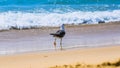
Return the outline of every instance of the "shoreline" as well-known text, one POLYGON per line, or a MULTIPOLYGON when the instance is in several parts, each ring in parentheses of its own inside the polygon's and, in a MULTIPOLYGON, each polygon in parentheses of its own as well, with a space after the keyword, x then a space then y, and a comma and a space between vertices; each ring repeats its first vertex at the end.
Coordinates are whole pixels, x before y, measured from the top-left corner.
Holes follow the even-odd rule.
MULTIPOLYGON (((71 28, 76 27, 80 27, 91 26, 95 26, 104 25, 108 25, 119 24, 120 22, 120 21, 113 21, 109 22, 102 23, 94 24, 83 24, 85 23, 81 24, 83 23, 77 24, 65 24, 67 28, 70 28, 73 27, 71 28)), ((24 30, 33 30, 38 29, 42 30, 51 29, 55 30, 53 29, 59 29, 59 26, 40 26, 42 27, 37 27, 25 28, 21 29, 17 28, 14 27, 6 30, 2 29, 4 30, 0 30, 0 32, 8 31, 21 30, 21 31, 24 30)))
POLYGON ((42 50, 31 51, 21 52, 7 54, 0 54, 0 58, 2 56, 12 56, 17 55, 28 54, 32 54, 36 53, 34 54, 39 53, 45 53, 59 51, 57 52, 62 51, 66 51, 79 50, 90 49, 94 48, 92 49, 97 48, 103 48, 112 47, 116 46, 114 47, 120 46, 119 44, 117 45, 107 45, 97 46, 93 46, 87 47, 89 46, 85 47, 87 46, 83 47, 85 46, 80 47, 78 46, 79 47, 74 47, 64 48, 63 50, 57 49, 58 50, 54 49, 42 50))

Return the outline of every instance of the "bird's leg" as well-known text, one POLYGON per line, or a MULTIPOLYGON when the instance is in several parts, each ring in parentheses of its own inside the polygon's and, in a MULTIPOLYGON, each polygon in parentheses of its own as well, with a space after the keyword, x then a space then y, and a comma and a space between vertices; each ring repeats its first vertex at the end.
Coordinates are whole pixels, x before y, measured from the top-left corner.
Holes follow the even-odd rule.
POLYGON ((62 49, 62 37, 60 41, 61 51, 62 49))
POLYGON ((55 50, 56 48, 56 36, 55 39, 54 44, 55 50))

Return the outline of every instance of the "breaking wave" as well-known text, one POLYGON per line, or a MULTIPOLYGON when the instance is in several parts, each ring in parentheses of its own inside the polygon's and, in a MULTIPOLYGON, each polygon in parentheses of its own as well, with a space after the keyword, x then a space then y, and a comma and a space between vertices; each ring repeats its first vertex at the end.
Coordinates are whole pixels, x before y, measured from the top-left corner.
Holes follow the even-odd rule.
POLYGON ((89 12, 91 11, 85 12, 81 11, 69 12, 63 13, 47 12, 36 13, 20 12, 14 12, 10 11, 8 12, 4 12, 0 13, 0 30, 6 29, 10 30, 8 29, 15 28, 21 29, 25 28, 29 28, 33 27, 36 28, 46 26, 44 27, 51 26, 49 27, 58 26, 64 23, 65 24, 79 24, 83 23, 88 24, 96 24, 100 21, 110 22, 111 21, 120 21, 120 10, 115 10, 113 11, 99 11, 89 12))

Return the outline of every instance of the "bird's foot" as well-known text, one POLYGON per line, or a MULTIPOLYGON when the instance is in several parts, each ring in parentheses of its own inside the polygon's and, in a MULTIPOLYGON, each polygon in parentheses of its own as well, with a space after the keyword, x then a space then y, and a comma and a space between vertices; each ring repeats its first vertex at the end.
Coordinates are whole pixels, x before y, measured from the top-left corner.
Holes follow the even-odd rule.
POLYGON ((56 42, 54 42, 55 47, 56 46, 56 42))
POLYGON ((54 45, 56 51, 56 42, 54 42, 54 45))

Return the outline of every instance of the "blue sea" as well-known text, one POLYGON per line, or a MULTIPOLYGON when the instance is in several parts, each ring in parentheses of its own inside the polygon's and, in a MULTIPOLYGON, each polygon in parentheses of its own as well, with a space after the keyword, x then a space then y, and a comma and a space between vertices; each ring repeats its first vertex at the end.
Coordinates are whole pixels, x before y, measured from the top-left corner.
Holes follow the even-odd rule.
POLYGON ((111 21, 120 21, 120 0, 0 0, 0 30, 8 30, 12 28, 16 28, 20 29, 27 28, 35 27, 33 28, 45 27, 49 26, 50 27, 56 27, 64 23, 65 24, 75 24, 75 25, 84 23, 85 24, 96 24, 100 21, 110 22, 111 21))

